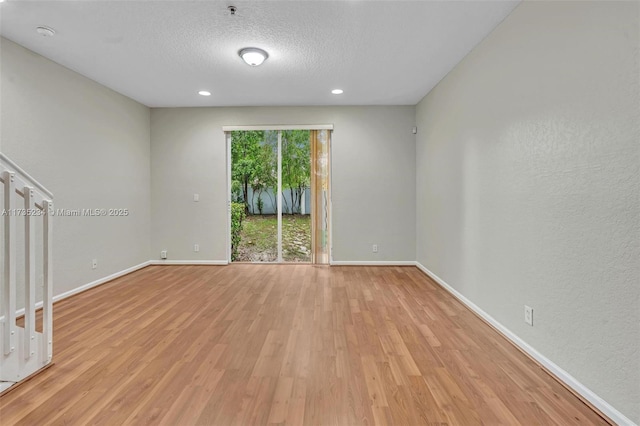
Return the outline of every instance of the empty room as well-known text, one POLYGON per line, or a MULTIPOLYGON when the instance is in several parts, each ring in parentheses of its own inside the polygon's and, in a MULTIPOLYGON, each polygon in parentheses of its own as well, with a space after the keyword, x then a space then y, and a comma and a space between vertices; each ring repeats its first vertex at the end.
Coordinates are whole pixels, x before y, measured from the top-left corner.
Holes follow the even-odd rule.
POLYGON ((50 1, 0 0, 0 425, 270 425, 498 425, 640 425, 640 1, 50 1))

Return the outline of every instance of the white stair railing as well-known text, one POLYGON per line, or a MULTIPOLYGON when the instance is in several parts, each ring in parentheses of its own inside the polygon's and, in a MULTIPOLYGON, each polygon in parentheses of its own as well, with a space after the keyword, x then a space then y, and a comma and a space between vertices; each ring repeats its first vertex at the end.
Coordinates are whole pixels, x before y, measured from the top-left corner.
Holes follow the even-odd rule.
POLYGON ((0 210, 4 231, 2 270, 0 288, 0 305, 4 314, 0 321, 0 393, 35 373, 52 362, 52 321, 52 230, 53 194, 0 152, 0 181, 5 189, 0 210), (42 241, 43 302, 43 321, 42 332, 36 331, 36 284, 36 251, 38 235, 42 241), (19 285, 24 288, 24 328, 16 324, 16 302, 19 285), (17 251, 17 241, 18 237, 17 220, 19 216, 24 216, 24 254, 17 251), (24 256, 24 273, 17 283, 17 260, 18 256, 24 256), (42 220, 42 234, 36 235, 36 220, 42 220))

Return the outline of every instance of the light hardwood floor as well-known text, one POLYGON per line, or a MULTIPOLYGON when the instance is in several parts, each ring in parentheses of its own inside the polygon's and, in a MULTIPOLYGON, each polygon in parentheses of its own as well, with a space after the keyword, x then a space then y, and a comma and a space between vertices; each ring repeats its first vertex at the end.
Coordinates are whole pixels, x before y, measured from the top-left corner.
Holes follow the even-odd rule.
POLYGON ((309 265, 257 265, 239 264, 228 266, 151 266, 54 305, 54 366, 0 398, 0 425, 87 424, 119 425, 124 424, 204 425, 261 424, 358 425, 363 424, 428 425, 608 424, 470 311, 413 267, 316 267, 309 265))

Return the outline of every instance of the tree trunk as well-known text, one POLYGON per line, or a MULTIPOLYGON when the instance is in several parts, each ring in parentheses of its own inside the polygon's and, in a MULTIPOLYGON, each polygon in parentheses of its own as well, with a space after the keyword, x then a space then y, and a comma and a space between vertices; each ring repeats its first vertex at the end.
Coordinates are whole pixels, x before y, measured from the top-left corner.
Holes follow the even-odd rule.
POLYGON ((246 178, 243 183, 243 193, 245 208, 245 213, 248 214, 249 214, 248 194, 248 181, 246 178))
POLYGON ((298 205, 298 209, 299 213, 302 213, 302 202, 304 202, 304 200, 302 200, 302 195, 303 193, 302 188, 299 187, 296 192, 297 192, 296 197, 297 195, 298 205))

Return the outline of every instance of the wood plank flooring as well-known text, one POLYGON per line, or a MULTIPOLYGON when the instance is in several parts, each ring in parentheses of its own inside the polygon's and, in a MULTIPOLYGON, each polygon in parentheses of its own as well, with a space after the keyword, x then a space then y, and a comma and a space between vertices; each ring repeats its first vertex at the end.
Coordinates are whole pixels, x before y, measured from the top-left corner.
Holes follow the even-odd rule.
POLYGON ((0 398, 0 425, 86 424, 231 425, 259 424, 358 425, 388 424, 403 425, 533 425, 607 424, 605 421, 415 267, 320 267, 309 265, 259 265, 239 264, 227 266, 151 266, 54 305, 54 366, 0 398))

